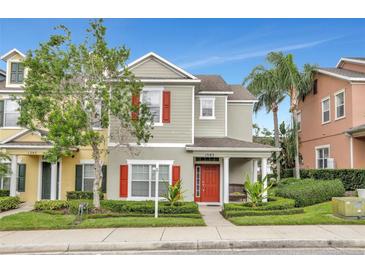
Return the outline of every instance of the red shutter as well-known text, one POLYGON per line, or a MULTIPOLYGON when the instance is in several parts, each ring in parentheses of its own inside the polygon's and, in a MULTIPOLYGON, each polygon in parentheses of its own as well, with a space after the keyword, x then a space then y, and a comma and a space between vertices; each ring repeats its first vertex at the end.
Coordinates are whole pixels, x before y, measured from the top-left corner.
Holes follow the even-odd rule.
POLYGON ((127 197, 128 195, 128 165, 120 165, 120 197, 127 197))
MULTIPOLYGON (((140 102, 140 96, 138 95, 132 95, 132 106, 137 107, 139 106, 140 102)), ((138 109, 137 111, 133 111, 132 114, 132 120, 137 120, 138 118, 138 109)))
POLYGON ((172 185, 175 185, 177 181, 181 180, 180 179, 180 166, 178 165, 173 165, 172 168, 172 185))
POLYGON ((163 107, 162 122, 165 123, 170 123, 170 119, 171 103, 171 95, 170 91, 165 91, 167 90, 163 91, 163 107))

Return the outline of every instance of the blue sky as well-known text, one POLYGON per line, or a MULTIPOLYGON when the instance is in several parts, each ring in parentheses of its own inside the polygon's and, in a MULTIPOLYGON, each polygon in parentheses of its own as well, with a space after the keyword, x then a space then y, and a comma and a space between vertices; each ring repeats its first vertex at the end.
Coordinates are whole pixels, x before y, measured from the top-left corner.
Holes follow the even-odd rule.
MULTIPOLYGON (((301 66, 305 63, 312 63, 323 67, 335 66, 340 56, 365 56, 365 19, 360 19, 106 19, 105 24, 107 28, 107 39, 111 46, 124 44, 131 49, 131 61, 149 52, 153 51, 190 72, 194 74, 221 74, 229 84, 241 83, 244 78, 256 65, 265 64, 265 55, 271 51, 282 51, 294 54, 296 63, 301 66)), ((85 19, 0 19, 0 56, 14 47, 24 52, 36 48, 39 42, 46 40, 53 31, 54 26, 63 24, 70 28, 76 41, 82 41, 89 20, 85 19)), ((254 116, 254 121, 262 127, 272 128, 272 115, 262 111, 254 116)), ((285 100, 280 107, 279 114, 279 120, 289 121, 288 107, 288 100, 285 100)), ((1 61, 0 68, 4 68, 5 63, 1 61)))

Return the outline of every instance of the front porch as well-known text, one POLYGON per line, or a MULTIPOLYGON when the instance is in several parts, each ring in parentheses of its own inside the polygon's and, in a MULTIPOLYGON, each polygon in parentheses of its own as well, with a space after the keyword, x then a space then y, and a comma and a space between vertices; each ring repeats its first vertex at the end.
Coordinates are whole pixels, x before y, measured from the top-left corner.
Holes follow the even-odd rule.
MULTIPOLYGON (((193 152, 194 162, 194 201, 205 204, 221 204, 231 202, 232 192, 236 191, 233 186, 244 189, 244 182, 247 175, 252 181, 257 181, 259 161, 261 165, 261 174, 263 178, 267 176, 268 159, 276 148, 264 145, 247 142, 226 137, 222 138, 196 138, 194 145, 187 146, 185 150, 193 152)), ((263 183, 267 184, 267 180, 263 183)))

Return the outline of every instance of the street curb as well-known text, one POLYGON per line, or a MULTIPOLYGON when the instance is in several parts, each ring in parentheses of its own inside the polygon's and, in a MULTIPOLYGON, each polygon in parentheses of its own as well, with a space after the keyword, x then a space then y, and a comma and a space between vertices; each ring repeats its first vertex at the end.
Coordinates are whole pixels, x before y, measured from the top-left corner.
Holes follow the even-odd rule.
POLYGON ((166 242, 162 241, 156 242, 125 242, 109 243, 105 242, 93 243, 81 243, 59 244, 36 244, 14 245, 0 245, 0 254, 23 253, 40 253, 57 252, 61 253, 74 252, 101 251, 127 251, 176 250, 204 250, 247 249, 266 249, 289 248, 365 248, 365 240, 302 240, 298 239, 292 240, 287 239, 285 240, 238 240, 202 241, 174 241, 166 242))

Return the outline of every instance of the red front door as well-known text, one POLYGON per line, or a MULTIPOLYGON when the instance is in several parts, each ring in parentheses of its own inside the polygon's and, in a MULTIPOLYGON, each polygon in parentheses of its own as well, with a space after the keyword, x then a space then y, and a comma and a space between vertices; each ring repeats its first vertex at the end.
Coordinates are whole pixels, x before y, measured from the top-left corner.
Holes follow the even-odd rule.
POLYGON ((220 166, 213 164, 203 164, 199 165, 196 165, 195 170, 195 201, 200 202, 220 202, 220 166))

